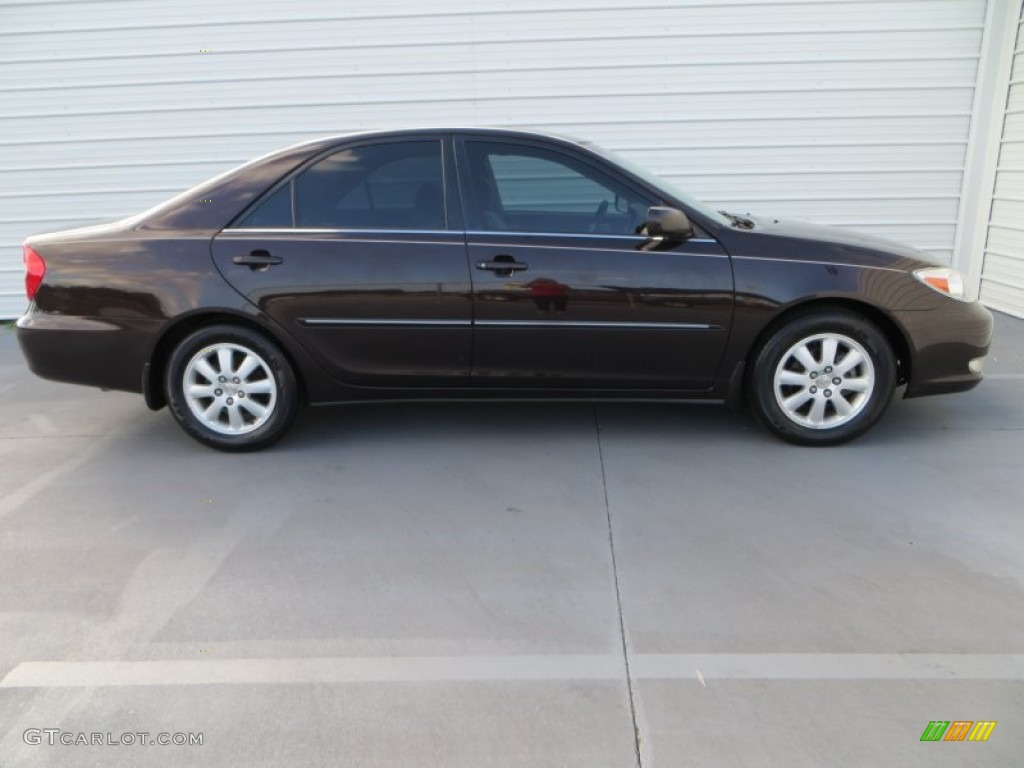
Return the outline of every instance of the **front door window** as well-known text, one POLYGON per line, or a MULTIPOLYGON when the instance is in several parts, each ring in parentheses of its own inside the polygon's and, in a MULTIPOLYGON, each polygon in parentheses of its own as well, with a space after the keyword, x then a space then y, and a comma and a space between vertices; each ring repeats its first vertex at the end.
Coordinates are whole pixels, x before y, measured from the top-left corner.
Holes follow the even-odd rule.
POLYGON ((568 155, 532 146, 467 140, 466 147, 473 186, 470 209, 470 228, 481 231, 566 234, 635 235, 645 219, 647 208, 654 202, 596 167, 568 155))

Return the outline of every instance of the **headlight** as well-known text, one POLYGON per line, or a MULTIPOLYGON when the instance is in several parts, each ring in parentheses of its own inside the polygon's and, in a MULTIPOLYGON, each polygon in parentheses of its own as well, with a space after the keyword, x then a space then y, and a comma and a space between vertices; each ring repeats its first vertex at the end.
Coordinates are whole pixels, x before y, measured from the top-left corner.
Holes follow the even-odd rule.
POLYGON ((937 291, 958 300, 966 301, 965 287, 962 275, 956 270, 944 267, 917 269, 913 273, 916 278, 924 284, 937 291))

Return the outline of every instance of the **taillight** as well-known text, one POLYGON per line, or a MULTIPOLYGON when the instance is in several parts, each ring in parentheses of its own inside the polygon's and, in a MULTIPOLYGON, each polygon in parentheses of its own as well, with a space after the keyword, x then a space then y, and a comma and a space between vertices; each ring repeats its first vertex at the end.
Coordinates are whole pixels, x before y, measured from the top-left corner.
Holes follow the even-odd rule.
POLYGON ((43 279, 45 274, 46 266, 44 261, 40 255, 29 245, 25 244, 23 248, 24 253, 23 257, 26 270, 25 283, 25 287, 27 296, 30 301, 34 298, 43 279))

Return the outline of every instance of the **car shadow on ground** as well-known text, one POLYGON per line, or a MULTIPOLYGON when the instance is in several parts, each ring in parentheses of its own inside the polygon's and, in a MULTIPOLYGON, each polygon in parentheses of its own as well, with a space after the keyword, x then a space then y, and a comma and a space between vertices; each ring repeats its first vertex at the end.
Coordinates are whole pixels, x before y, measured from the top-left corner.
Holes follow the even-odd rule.
MULTIPOLYGON (((733 410, 718 404, 649 402, 474 402, 428 401, 420 402, 385 402, 303 408, 292 431, 267 451, 278 455, 364 446, 378 448, 394 445, 444 446, 460 440, 512 440, 547 444, 571 437, 595 437, 597 426, 618 438, 673 440, 684 446, 758 445, 795 450, 814 450, 786 444, 764 430, 745 407, 733 410)), ((992 378, 973 391, 956 395, 904 400, 900 389, 880 422, 864 436, 842 447, 933 443, 946 431, 1024 429, 1024 401, 1020 396, 1020 380, 992 378)), ((203 451, 177 429, 164 409, 143 426, 138 436, 146 442, 158 441, 163 445, 203 451)))
POLYGON ((680 439, 702 439, 713 435, 723 438, 734 437, 757 428, 749 416, 711 405, 651 403, 515 402, 425 402, 421 403, 362 404, 304 409, 294 430, 281 445, 282 449, 311 448, 396 441, 405 444, 416 442, 430 443, 464 438, 525 439, 533 438, 542 443, 570 435, 595 436, 598 423, 603 428, 625 425, 634 437, 675 435, 680 439))
MULTIPOLYGON (((617 437, 671 439, 703 445, 737 442, 796 448, 774 438, 758 424, 745 407, 735 410, 712 404, 670 403, 502 402, 406 402, 306 408, 293 431, 274 451, 312 450, 364 443, 419 442, 426 444, 462 438, 533 438, 544 443, 566 433, 594 430, 597 423, 604 430, 614 429, 617 437)), ((886 414, 872 430, 847 446, 863 446, 940 440, 943 431, 1024 429, 1024 402, 1020 396, 1020 381, 994 378, 970 393, 905 400, 898 389, 886 414)))

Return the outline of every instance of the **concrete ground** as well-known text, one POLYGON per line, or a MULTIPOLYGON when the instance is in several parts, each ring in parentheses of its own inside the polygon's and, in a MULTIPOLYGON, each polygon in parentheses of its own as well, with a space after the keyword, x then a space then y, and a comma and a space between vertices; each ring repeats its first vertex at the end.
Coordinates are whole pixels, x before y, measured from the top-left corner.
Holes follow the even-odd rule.
POLYGON ((3 766, 516 766, 808 766, 1016 766, 1024 750, 1024 323, 999 316, 989 379, 972 393, 895 403, 881 426, 853 445, 830 449, 788 447, 726 409, 699 405, 449 404, 366 406, 312 411, 281 446, 257 455, 221 455, 188 440, 165 412, 149 413, 139 397, 43 382, 27 373, 10 331, 0 333, 0 760, 3 766), (931 720, 998 721, 986 743, 921 743, 931 720), (202 733, 203 745, 149 745, 160 733, 202 733), (141 731, 144 744, 61 744, 59 740, 118 740, 141 731), (39 744, 26 743, 26 729, 39 729, 39 744))

